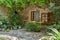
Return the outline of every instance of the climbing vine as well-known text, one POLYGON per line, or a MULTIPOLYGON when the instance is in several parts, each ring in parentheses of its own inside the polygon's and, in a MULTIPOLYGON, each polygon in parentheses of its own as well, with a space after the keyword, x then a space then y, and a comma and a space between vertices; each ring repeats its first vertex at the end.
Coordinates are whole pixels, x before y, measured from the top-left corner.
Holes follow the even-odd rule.
POLYGON ((45 5, 43 4, 48 3, 48 0, 0 0, 0 5, 3 5, 7 7, 11 8, 15 5, 20 4, 21 8, 23 7, 23 9, 28 1, 31 5, 37 4, 38 5, 45 5))

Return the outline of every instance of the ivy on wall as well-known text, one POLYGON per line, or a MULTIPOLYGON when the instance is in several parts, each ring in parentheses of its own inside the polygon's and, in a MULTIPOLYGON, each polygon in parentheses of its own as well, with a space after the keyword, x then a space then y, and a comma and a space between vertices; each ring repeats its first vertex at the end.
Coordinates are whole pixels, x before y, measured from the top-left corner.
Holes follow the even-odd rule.
POLYGON ((0 0, 0 5, 3 5, 7 7, 11 8, 15 5, 20 4, 20 6, 24 8, 27 2, 30 2, 31 5, 37 4, 38 5, 45 5, 43 4, 48 3, 48 0, 0 0))

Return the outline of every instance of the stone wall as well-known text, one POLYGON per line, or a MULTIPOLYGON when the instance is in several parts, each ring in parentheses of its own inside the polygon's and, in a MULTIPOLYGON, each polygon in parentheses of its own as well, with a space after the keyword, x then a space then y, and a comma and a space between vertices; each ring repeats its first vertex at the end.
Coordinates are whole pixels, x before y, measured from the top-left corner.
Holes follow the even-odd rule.
POLYGON ((8 11, 6 7, 2 6, 0 6, 0 15, 5 16, 9 15, 8 14, 8 11))

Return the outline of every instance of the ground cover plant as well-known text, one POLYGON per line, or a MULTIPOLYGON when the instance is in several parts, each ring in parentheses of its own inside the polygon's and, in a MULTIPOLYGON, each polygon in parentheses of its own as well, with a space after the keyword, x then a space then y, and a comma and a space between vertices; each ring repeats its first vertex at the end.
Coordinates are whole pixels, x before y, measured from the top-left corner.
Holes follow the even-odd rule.
POLYGON ((39 23, 33 22, 35 23, 32 22, 30 23, 26 23, 25 25, 25 29, 28 31, 36 31, 37 32, 41 30, 41 27, 39 23))

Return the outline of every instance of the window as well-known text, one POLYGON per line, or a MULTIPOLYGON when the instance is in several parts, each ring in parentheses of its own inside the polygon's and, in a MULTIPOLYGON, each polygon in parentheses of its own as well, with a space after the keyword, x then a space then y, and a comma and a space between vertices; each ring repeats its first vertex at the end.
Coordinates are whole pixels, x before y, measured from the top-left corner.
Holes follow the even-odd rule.
POLYGON ((47 22, 47 14, 46 13, 42 13, 41 17, 41 21, 46 22, 47 22))
POLYGON ((39 21, 39 15, 40 17, 39 12, 40 11, 32 11, 31 14, 31 20, 34 21, 39 21))

